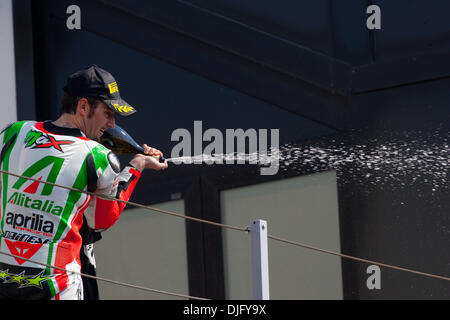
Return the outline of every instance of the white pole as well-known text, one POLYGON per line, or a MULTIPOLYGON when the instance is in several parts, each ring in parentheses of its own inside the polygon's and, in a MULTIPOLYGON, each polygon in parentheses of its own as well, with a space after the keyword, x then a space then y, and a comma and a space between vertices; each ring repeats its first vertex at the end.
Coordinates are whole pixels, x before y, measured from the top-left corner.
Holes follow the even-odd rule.
POLYGON ((251 245, 252 267, 252 279, 253 299, 258 300, 269 300, 269 276, 268 253, 267 228, 267 222, 264 220, 252 220, 250 224, 251 245))

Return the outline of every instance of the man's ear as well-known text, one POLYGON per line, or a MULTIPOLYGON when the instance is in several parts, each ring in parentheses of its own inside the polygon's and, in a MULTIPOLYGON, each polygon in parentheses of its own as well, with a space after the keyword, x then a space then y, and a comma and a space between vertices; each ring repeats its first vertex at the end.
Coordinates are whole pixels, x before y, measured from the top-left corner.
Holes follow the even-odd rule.
POLYGON ((86 98, 82 98, 78 100, 77 107, 77 111, 80 115, 84 117, 88 115, 89 115, 90 109, 90 107, 87 99, 86 98))

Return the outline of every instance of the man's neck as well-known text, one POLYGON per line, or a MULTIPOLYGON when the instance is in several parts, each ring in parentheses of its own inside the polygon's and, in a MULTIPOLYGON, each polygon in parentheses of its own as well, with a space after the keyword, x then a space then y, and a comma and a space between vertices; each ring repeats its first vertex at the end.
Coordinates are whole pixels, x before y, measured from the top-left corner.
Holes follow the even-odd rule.
POLYGON ((73 115, 67 114, 63 114, 56 120, 52 122, 55 125, 60 127, 71 128, 76 128, 81 130, 81 129, 77 124, 77 122, 73 115))

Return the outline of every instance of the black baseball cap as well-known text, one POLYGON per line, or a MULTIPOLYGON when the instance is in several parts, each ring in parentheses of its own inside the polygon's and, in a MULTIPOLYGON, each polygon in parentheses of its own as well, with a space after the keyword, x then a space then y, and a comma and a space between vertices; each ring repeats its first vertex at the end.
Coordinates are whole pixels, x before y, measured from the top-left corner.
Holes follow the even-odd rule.
POLYGON ((64 91, 74 96, 83 97, 93 97, 101 100, 111 109, 122 116, 129 116, 137 111, 120 97, 118 86, 116 81, 112 75, 107 71, 95 65, 93 65, 85 69, 80 70, 72 74, 68 77, 66 86, 64 87, 64 91))

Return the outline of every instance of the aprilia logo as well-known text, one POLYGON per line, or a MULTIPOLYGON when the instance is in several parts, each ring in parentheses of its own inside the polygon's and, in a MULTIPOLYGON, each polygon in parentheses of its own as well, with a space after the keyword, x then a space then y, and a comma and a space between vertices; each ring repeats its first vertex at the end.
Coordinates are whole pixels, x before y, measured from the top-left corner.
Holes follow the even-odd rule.
POLYGON ((5 224, 10 225, 15 229, 28 231, 33 233, 42 235, 47 236, 52 236, 54 231, 54 223, 48 220, 44 220, 44 216, 34 213, 30 216, 32 217, 17 213, 8 212, 5 217, 5 224))

